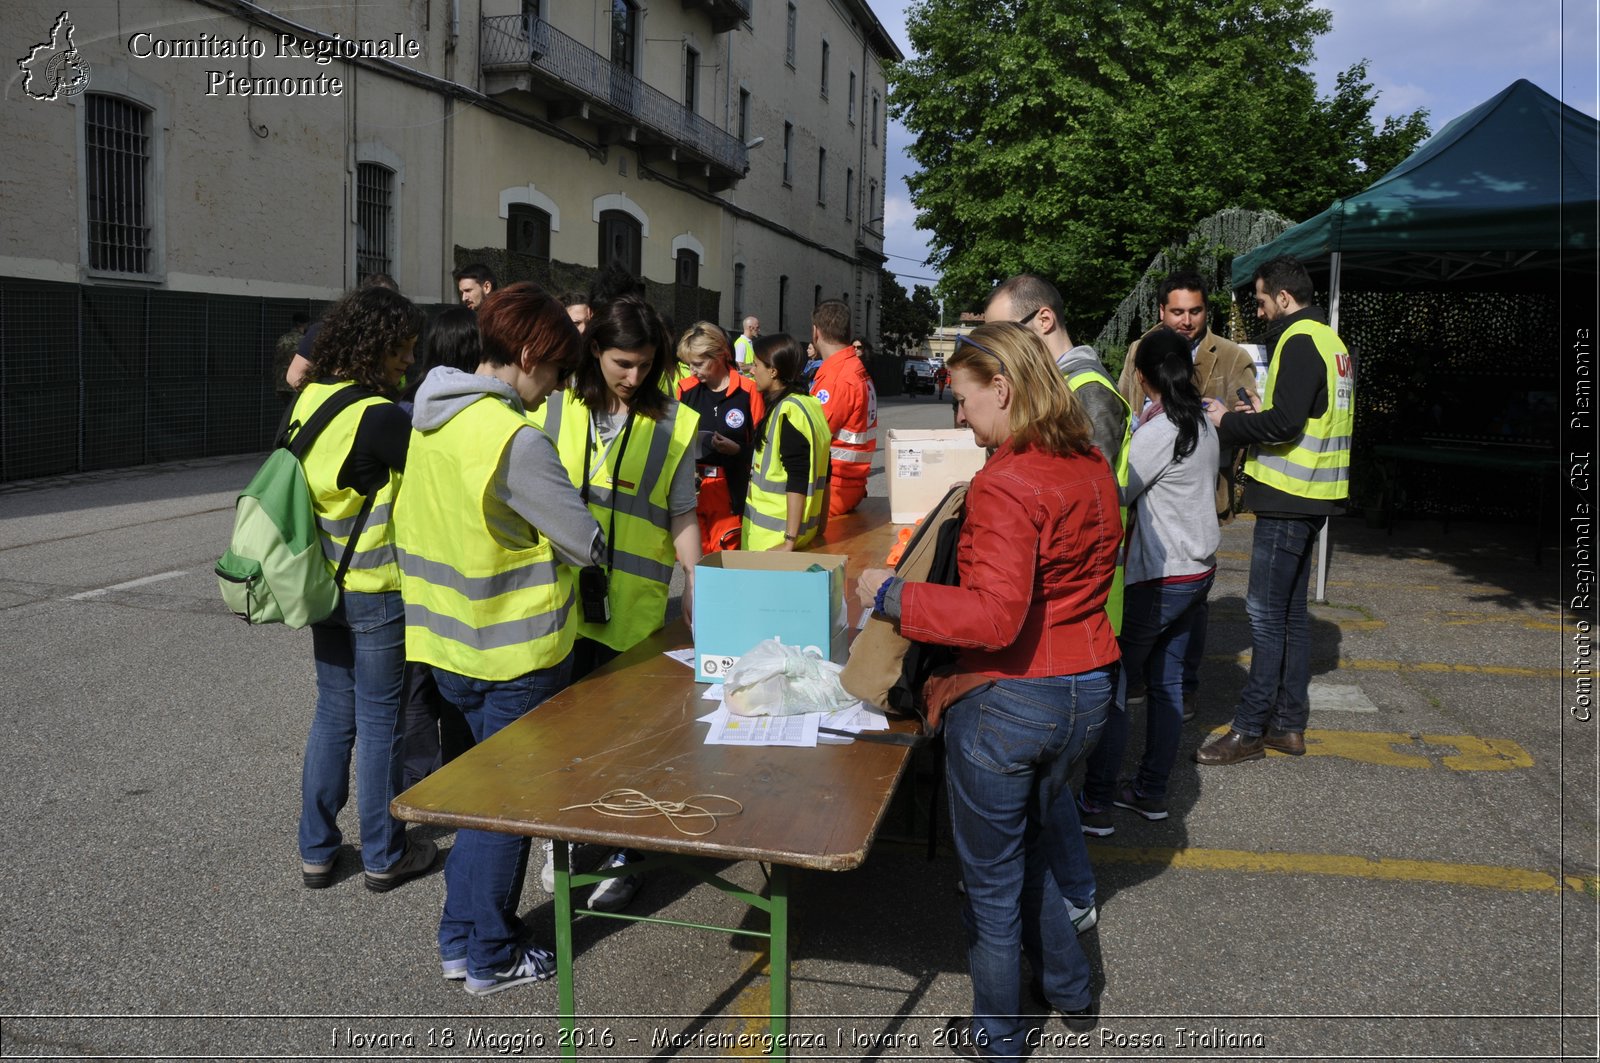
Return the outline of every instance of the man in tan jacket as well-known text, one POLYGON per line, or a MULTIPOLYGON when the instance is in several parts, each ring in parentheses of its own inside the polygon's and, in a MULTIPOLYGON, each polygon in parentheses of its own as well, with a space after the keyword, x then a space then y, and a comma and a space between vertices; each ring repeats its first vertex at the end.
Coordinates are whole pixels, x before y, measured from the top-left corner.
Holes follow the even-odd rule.
MULTIPOLYGON (((1202 396, 1214 398, 1230 409, 1237 403, 1237 388, 1244 388, 1254 396, 1257 390, 1254 362, 1249 354, 1237 344, 1212 332, 1207 325, 1207 287, 1199 274, 1189 271, 1178 271, 1168 275, 1158 289, 1160 325, 1172 328, 1189 340, 1195 367, 1195 382, 1202 396)), ((1118 383, 1118 389, 1128 402, 1136 422, 1148 401, 1133 379, 1134 356, 1140 341, 1135 341, 1128 351, 1118 383)), ((1232 498, 1230 475, 1234 454, 1225 451, 1221 456, 1216 492, 1218 521, 1226 522, 1232 518, 1232 498)))
MULTIPOLYGON (((1161 326, 1170 327, 1189 340, 1195 367, 1195 381, 1203 397, 1212 397, 1231 410, 1237 402, 1237 389, 1243 388, 1254 397, 1257 391, 1254 361, 1241 346, 1210 331, 1207 325, 1207 287, 1202 277, 1191 271, 1177 271, 1168 275, 1157 290, 1161 326)), ((1205 606, 1185 656, 1183 682, 1183 720, 1191 720, 1196 712, 1199 666, 1204 653, 1207 618, 1205 606)), ((1220 455, 1215 494, 1218 521, 1225 524, 1233 516, 1231 475, 1235 454, 1226 448, 1220 455)), ((1136 428, 1148 400, 1133 380, 1134 359, 1139 340, 1128 351, 1117 388, 1129 402, 1136 428)), ((1143 677, 1130 677, 1127 701, 1132 704, 1144 696, 1143 677)))

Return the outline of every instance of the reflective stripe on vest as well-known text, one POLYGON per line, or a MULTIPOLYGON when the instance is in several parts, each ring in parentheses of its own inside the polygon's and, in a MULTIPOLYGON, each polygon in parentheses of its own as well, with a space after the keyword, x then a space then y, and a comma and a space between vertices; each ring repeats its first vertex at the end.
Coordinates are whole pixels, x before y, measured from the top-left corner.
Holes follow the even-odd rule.
POLYGON ((825 486, 829 472, 829 450, 824 446, 830 435, 822 405, 809 395, 793 394, 785 397, 769 416, 767 429, 755 452, 742 526, 742 550, 765 550, 782 544, 787 527, 788 501, 788 478, 781 461, 781 433, 783 423, 793 423, 810 441, 810 474, 796 549, 808 545, 815 537, 822 518, 825 486))
POLYGON ((1129 454, 1132 429, 1132 416, 1131 407, 1124 396, 1115 388, 1107 376, 1092 369, 1085 369, 1067 376, 1067 383, 1075 393, 1085 386, 1095 384, 1105 387, 1122 405, 1124 412, 1124 426, 1117 460, 1112 467, 1119 490, 1119 514, 1123 529, 1123 535, 1118 548, 1117 561, 1107 599, 1106 610, 1114 634, 1121 636, 1125 589, 1126 536, 1129 527, 1127 507, 1120 500, 1129 480, 1129 454))
POLYGON ((670 488, 680 462, 692 459, 700 415, 688 406, 669 401, 666 414, 658 421, 637 417, 624 454, 614 453, 622 438, 622 431, 604 448, 589 448, 590 412, 571 389, 553 393, 542 407, 528 418, 552 439, 574 486, 582 485, 586 456, 591 466, 589 509, 601 528, 610 534, 613 502, 616 516, 609 589, 611 620, 603 625, 579 619, 578 633, 621 651, 632 647, 662 626, 676 556, 670 532, 670 488))
POLYGON ((525 418, 496 396, 484 395, 435 430, 413 430, 407 462, 409 493, 402 491, 396 502, 396 534, 406 612, 407 658, 486 681, 504 681, 559 664, 570 652, 576 631, 571 570, 557 564, 551 544, 536 528, 521 522, 514 545, 506 545, 508 523, 505 513, 485 513, 499 468, 516 432, 528 428, 525 418))
POLYGON ((1313 342, 1324 364, 1327 407, 1321 416, 1307 420, 1298 439, 1283 443, 1254 445, 1244 467, 1246 473, 1258 482, 1297 497, 1333 501, 1348 498, 1350 456, 1353 430, 1354 376, 1347 350, 1335 331, 1320 322, 1301 320, 1285 329, 1274 350, 1262 396, 1263 410, 1271 408, 1281 353, 1286 342, 1293 336, 1307 335, 1313 342))
MULTIPOLYGON (((365 409, 389 401, 376 396, 358 401, 341 412, 324 429, 302 462, 307 482, 312 492, 323 554, 331 572, 336 572, 366 496, 352 489, 337 487, 339 473, 348 459, 365 409)), ((374 493, 372 509, 356 545, 343 586, 350 591, 366 593, 393 591, 400 588, 400 574, 394 549, 391 505, 402 478, 392 470, 386 482, 374 493)), ((334 384, 311 383, 305 386, 295 403, 293 419, 303 424, 338 390, 355 385, 351 381, 334 384)))

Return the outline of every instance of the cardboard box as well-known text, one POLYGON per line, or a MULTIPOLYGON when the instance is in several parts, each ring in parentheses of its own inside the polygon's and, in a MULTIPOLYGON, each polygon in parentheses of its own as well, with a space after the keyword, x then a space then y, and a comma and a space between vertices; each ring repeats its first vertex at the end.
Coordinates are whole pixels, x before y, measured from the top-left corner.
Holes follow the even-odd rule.
POLYGON ((915 429, 890 429, 887 434, 888 453, 886 463, 892 524, 913 524, 935 507, 953 484, 971 479, 987 460, 987 452, 976 444, 970 429, 919 430, 915 429))
POLYGON ((805 552, 725 551, 705 556, 696 568, 693 618, 697 682, 722 682, 728 668, 757 643, 775 637, 790 647, 817 647, 837 662, 849 647, 844 588, 846 557, 805 552))

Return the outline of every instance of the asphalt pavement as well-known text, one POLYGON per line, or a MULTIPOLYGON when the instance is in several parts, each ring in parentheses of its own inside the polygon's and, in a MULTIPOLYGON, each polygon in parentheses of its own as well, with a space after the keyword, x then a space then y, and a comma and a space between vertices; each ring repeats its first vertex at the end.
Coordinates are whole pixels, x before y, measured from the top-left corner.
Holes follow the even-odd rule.
MULTIPOLYGON (((1102 991, 1103 1027, 1084 1036, 1041 1014, 1035 1058, 1594 1058, 1596 1053, 1596 730, 1567 713, 1560 687, 1566 647, 1553 551, 1536 564, 1532 527, 1407 521, 1390 533, 1348 518, 1334 521, 1327 603, 1313 606, 1314 705, 1306 755, 1201 769, 1188 754, 1228 720, 1248 665, 1249 625, 1243 609, 1252 520, 1224 529, 1197 719, 1187 727, 1165 823, 1118 812, 1116 835, 1091 847, 1100 884, 1100 926, 1084 937, 1102 991)), ((382 896, 362 888, 357 857, 346 852, 333 889, 302 889, 295 846, 300 763, 314 695, 309 633, 244 626, 222 607, 211 567, 228 540, 234 494, 260 462, 254 454, 0 486, 0 722, 6 735, 0 794, 10 833, 0 871, 0 1056, 67 1058, 550 1058, 558 1051, 552 983, 472 999, 440 977, 434 937, 444 884, 437 873, 382 896)), ((952 853, 925 854, 930 765, 920 760, 867 864, 856 872, 795 875, 792 1055, 798 1058, 944 1058, 943 1017, 970 1009, 952 853)), ((581 1054, 590 1058, 711 1058, 763 1054, 767 981, 760 939, 585 919, 576 931, 581 1054)), ((647 881, 633 910, 697 922, 741 925, 748 917, 717 891, 664 875, 647 881)), ((948 427, 950 405, 928 397, 885 401, 883 427, 948 427)), ((547 944, 554 922, 534 868, 523 896, 525 914, 547 944)), ((747 862, 726 868, 728 878, 756 888, 763 869, 747 862)), ((881 448, 869 490, 884 493, 881 448)), ((450 831, 417 829, 448 846, 450 831)))

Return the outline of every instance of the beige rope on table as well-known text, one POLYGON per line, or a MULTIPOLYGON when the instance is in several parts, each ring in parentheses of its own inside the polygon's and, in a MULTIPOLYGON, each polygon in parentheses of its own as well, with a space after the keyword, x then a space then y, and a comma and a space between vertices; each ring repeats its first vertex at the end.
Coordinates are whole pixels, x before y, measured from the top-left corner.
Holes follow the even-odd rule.
POLYGON ((635 789, 617 788, 607 792, 595 801, 562 807, 561 811, 589 808, 604 815, 620 818, 651 818, 664 815, 677 831, 686 836, 696 837, 711 833, 716 828, 719 818, 739 814, 743 811, 743 804, 734 798, 716 794, 693 794, 683 801, 659 801, 635 789), (736 807, 730 812, 714 812, 700 805, 689 803, 697 799, 712 799, 727 802, 736 807), (680 824, 679 819, 688 820, 710 819, 710 825, 701 830, 691 830, 680 824))

